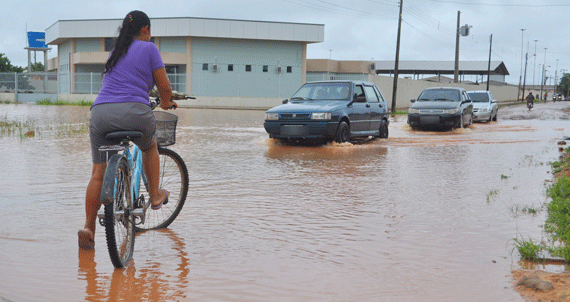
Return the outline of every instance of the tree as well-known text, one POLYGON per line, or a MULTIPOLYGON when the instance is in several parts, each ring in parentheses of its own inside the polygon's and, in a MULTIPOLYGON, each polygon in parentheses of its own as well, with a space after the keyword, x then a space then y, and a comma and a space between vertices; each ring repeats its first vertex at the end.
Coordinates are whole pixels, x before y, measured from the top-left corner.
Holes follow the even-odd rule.
MULTIPOLYGON (((14 90, 15 84, 14 77, 13 73, 22 73, 24 69, 22 67, 14 66, 11 64, 10 60, 6 57, 4 53, 0 53, 0 88, 5 86, 7 90, 14 90)), ((19 77, 18 86, 18 90, 21 91, 23 90, 28 91, 35 89, 31 86, 27 77, 19 77)))
POLYGON ((557 90, 565 96, 569 96, 570 84, 570 75, 569 73, 565 73, 561 79, 559 86, 558 84, 557 90))
POLYGON ((10 61, 5 55, 4 53, 0 53, 0 72, 22 72, 23 70, 23 68, 15 66, 12 65, 10 61))
POLYGON ((37 62, 31 66, 32 72, 43 72, 44 70, 44 66, 41 62, 37 62))

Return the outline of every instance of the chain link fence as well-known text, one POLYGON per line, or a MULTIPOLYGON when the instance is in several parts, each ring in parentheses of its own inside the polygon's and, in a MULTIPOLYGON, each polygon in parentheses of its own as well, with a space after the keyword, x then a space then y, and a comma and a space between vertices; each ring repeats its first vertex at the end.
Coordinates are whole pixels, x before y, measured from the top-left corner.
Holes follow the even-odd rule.
MULTIPOLYGON (((45 73, 0 73, 0 93, 24 93, 47 94, 98 94, 102 86, 102 75, 99 73, 45 73), (18 87, 17 92, 15 87, 18 87)), ((172 89, 182 93, 186 93, 186 74, 169 74, 168 77, 171 83, 172 89)))

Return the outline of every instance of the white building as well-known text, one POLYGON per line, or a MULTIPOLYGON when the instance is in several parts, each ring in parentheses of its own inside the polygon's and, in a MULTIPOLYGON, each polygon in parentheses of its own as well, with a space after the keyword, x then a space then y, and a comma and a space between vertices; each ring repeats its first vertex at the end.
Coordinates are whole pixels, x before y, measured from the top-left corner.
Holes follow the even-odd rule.
MULTIPOLYGON (((174 89, 198 97, 196 106, 204 105, 208 107, 261 107, 265 108, 283 98, 289 97, 293 93, 305 82, 307 70, 307 44, 324 42, 324 24, 313 24, 236 20, 197 18, 186 17, 182 18, 151 18, 151 35, 161 54, 174 89)), ((48 69, 52 71, 57 70, 60 76, 59 87, 59 94, 97 93, 100 88, 102 72, 112 46, 112 39, 118 35, 118 29, 122 22, 122 19, 104 19, 100 20, 59 20, 46 29, 46 44, 57 45, 57 57, 48 61, 48 69)))

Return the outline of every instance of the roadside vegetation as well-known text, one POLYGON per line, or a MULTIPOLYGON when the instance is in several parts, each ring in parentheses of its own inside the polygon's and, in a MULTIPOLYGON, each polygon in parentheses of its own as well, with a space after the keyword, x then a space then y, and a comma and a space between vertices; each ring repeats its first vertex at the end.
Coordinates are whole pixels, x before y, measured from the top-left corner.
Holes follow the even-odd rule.
MULTIPOLYGON (((84 100, 69 101, 65 100, 54 100, 47 98, 49 99, 44 99, 35 101, 36 106, 37 105, 55 105, 76 106, 92 106, 94 101, 84 100)), ((4 100, 0 99, 0 104, 22 104, 22 102, 13 101, 9 100, 4 100)))
POLYGON ((45 99, 41 100, 37 100, 35 103, 38 105, 67 105, 86 106, 91 106, 93 105, 93 101, 83 100, 72 101, 60 100, 45 99))
POLYGON ((547 190, 547 195, 552 200, 545 206, 547 211, 547 218, 544 225, 545 232, 549 237, 541 243, 532 241, 532 239, 517 238, 513 239, 515 243, 515 247, 523 259, 531 261, 543 261, 548 259, 541 258, 540 255, 546 252, 551 256, 561 258, 568 263, 570 263, 570 148, 566 148, 563 152, 559 161, 551 163, 556 180, 547 190))

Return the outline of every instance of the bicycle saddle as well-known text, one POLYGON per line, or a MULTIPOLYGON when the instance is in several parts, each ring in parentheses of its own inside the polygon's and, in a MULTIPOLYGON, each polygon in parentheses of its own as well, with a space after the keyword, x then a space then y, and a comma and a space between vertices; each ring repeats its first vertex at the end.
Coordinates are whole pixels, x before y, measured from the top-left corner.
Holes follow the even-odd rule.
POLYGON ((116 132, 111 132, 106 134, 105 137, 106 140, 117 140, 128 139, 130 140, 143 137, 143 133, 139 131, 114 131, 116 132))

